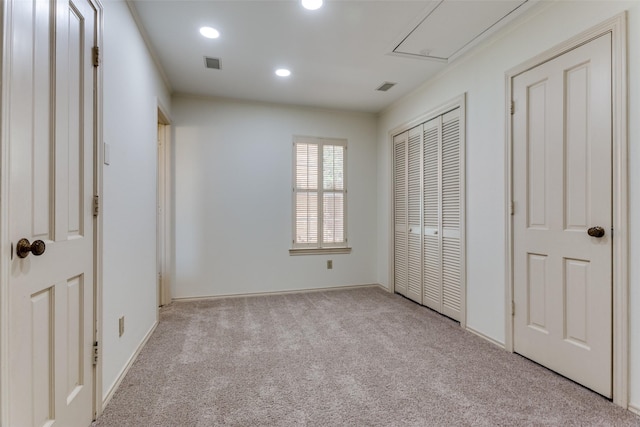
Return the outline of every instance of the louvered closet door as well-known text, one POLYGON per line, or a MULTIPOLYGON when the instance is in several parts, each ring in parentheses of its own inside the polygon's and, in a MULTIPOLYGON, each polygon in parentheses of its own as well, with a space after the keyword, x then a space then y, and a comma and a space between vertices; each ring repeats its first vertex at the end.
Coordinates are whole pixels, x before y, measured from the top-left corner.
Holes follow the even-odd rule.
POLYGON ((461 144, 460 121, 460 108, 442 115, 441 173, 441 190, 442 240, 441 246, 442 260, 442 313, 456 320, 460 320, 461 306, 462 255, 461 240, 462 221, 461 216, 461 144))
POLYGON ((408 286, 408 245, 407 234, 408 229, 407 212, 407 191, 408 187, 407 178, 407 153, 408 131, 394 137, 394 241, 394 288, 396 292, 402 295, 406 295, 408 286))
POLYGON ((426 122, 423 126, 424 151, 423 166, 423 185, 424 191, 423 204, 424 226, 423 249, 424 253, 423 270, 423 304, 437 311, 442 311, 442 295, 440 235, 440 191, 439 150, 441 138, 441 116, 426 122))
POLYGON ((456 108, 394 138, 395 267, 395 291, 456 320, 461 320, 464 272, 463 259, 463 185, 463 155, 460 108, 456 108))
POLYGON ((422 303, 422 252, 421 248, 422 244, 421 198, 422 176, 421 166, 422 162, 422 124, 410 130, 408 134, 408 210, 408 270, 407 297, 419 303, 422 303))

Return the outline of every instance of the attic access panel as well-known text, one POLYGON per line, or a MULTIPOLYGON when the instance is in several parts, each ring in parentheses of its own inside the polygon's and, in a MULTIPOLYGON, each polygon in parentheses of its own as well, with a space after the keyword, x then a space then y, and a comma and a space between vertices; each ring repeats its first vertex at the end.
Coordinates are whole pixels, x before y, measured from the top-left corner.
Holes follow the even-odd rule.
POLYGON ((393 50, 394 54, 448 62, 465 49, 482 38, 486 36, 500 24, 504 24, 515 16, 515 12, 530 0, 442 0, 432 2, 432 7, 428 9, 425 17, 406 36, 393 50))

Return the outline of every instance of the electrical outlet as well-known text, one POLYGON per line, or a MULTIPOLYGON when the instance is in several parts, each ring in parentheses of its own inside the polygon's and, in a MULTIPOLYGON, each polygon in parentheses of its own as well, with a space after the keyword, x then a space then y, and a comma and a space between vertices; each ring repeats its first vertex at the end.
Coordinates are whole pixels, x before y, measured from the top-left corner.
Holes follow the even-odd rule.
POLYGON ((119 318, 119 335, 120 337, 124 334, 125 330, 125 317, 123 316, 119 318))
POLYGON ((332 260, 327 260, 327 269, 331 269, 333 268, 333 264, 332 260))

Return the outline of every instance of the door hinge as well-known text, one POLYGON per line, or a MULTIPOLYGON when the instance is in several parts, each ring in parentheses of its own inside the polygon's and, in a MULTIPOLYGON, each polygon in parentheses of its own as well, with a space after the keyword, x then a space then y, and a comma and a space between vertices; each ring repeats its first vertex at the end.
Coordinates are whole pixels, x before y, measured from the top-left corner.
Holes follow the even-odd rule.
POLYGON ((93 352, 92 356, 93 364, 94 366, 98 364, 99 352, 99 346, 97 341, 95 341, 93 347, 93 352))
POLYGON ((510 104, 510 114, 513 115, 514 115, 515 111, 515 102, 512 100, 510 104))
POLYGON ((511 201, 509 207, 509 211, 510 215, 514 215, 515 213, 515 202, 511 201))
POLYGON ((511 309, 511 313, 513 317, 515 314, 515 301, 512 301, 511 309))
POLYGON ((99 201, 99 197, 98 195, 94 195, 93 200, 93 216, 96 217, 99 215, 100 207, 99 201))
POLYGON ((96 46, 92 48, 93 66, 97 68, 100 64, 100 50, 98 46, 96 46))

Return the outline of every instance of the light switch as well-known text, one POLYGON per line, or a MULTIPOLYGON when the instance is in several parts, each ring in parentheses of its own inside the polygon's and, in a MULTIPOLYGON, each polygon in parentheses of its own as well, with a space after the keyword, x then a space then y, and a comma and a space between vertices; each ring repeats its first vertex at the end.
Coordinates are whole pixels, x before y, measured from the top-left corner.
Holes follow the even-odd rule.
POLYGON ((110 164, 110 147, 108 143, 104 142, 103 145, 103 158, 105 166, 110 164))

